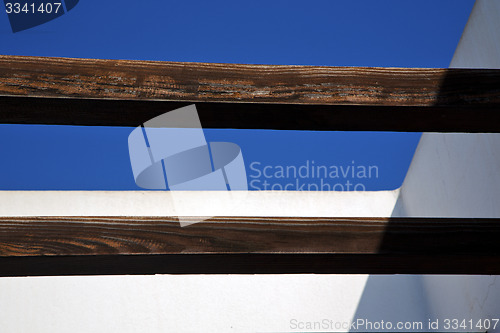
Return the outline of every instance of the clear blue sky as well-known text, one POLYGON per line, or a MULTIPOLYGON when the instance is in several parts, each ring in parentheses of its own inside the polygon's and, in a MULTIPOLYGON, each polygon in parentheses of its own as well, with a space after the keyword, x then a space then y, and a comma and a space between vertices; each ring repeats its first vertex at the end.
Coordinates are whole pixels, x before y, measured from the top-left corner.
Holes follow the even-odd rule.
MULTIPOLYGON (((427 67, 448 67, 473 5, 473 0, 414 0, 244 1, 110 1, 82 0, 72 11, 46 24, 18 33, 12 33, 6 13, 0 13, 0 53, 10 55, 54 56, 68 57, 271 64, 294 64, 340 66, 427 67)), ((132 128, 84 127, 24 125, 0 125, 0 189, 49 189, 130 190, 137 189, 133 179, 128 155, 127 138, 132 128)), ((351 165, 378 166, 378 177, 367 179, 339 179, 339 184, 348 180, 362 182, 368 190, 394 189, 401 185, 420 137, 419 133, 369 133, 207 130, 208 141, 231 141, 241 145, 250 180, 265 180, 249 167, 252 162, 259 162, 261 166, 302 166, 308 161, 315 161, 316 165, 347 167, 351 165)), ((272 179, 273 183, 290 183, 292 179, 272 179)), ((319 179, 309 179, 307 183, 316 183, 319 179)))

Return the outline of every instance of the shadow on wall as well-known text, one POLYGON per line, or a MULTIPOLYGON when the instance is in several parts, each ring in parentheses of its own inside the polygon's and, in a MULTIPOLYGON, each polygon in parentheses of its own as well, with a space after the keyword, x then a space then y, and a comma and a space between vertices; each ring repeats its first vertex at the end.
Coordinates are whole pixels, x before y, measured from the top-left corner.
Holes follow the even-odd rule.
POLYGON ((351 328, 350 332, 388 332, 393 330, 397 332, 408 331, 429 331, 427 327, 427 322, 430 317, 430 310, 427 297, 424 291, 422 276, 414 275, 394 275, 390 276, 382 275, 372 275, 369 276, 353 319, 351 320, 357 324, 354 329, 351 328), (404 322, 403 325, 410 325, 411 327, 398 328, 399 322, 404 322))
MULTIPOLYGON (((426 263, 428 268, 431 259, 434 274, 446 271, 446 267, 453 267, 456 273, 472 274, 477 273, 485 274, 488 270, 476 261, 477 256, 489 256, 500 255, 500 247, 497 246, 500 223, 496 220, 470 220, 470 229, 462 222, 446 218, 500 218, 500 206, 497 201, 500 196, 500 134, 490 134, 424 133, 417 148, 409 169, 400 191, 392 216, 397 219, 390 220, 385 230, 378 249, 380 255, 402 254, 412 258, 409 262, 400 264, 406 270, 400 273, 410 272, 421 263, 426 263), (455 261, 449 260, 458 255, 469 258, 463 262, 463 268, 455 261), (405 221, 404 216, 413 218, 405 221), (446 223, 447 228, 441 228, 446 223)), ((445 123, 448 118, 455 117, 453 123, 457 123, 456 119, 474 124, 478 129, 482 122, 488 124, 488 114, 499 114, 500 104, 500 75, 479 75, 483 83, 471 80, 467 86, 460 78, 461 73, 450 69, 442 84, 435 106, 456 105, 460 110, 460 105, 474 105, 474 117, 470 117, 470 108, 467 113, 460 111, 453 115, 454 109, 436 114, 437 122, 445 123), (482 96, 475 99, 471 96, 482 96)), ((495 131, 500 131, 500 121, 497 122, 495 131)))
MULTIPOLYGON (((500 86, 498 73, 490 76, 475 69, 476 78, 464 83, 459 72, 451 68, 442 83, 435 105, 456 105, 455 109, 435 114, 434 125, 441 127, 454 123, 463 123, 473 134, 456 134, 424 133, 418 146, 391 217, 441 217, 500 218, 500 206, 497 201, 500 194, 500 134, 476 134, 480 132, 499 132, 500 86), (462 106, 474 106, 474 117, 462 106)), ((380 324, 380 320, 389 321, 395 326, 399 322, 408 326, 393 331, 447 331, 445 319, 472 320, 475 326, 480 320, 485 325, 500 314, 500 287, 496 276, 416 275, 382 276, 371 275, 368 279, 353 320, 362 319, 380 324), (429 320, 435 324, 437 319, 438 326, 429 327, 429 320)), ((396 253, 403 254, 412 259, 402 265, 411 269, 426 260, 432 260, 436 271, 447 266, 449 260, 458 255, 470 255, 464 266, 481 272, 487 270, 476 260, 479 255, 500 256, 500 250, 494 238, 477 228, 471 229, 458 223, 453 231, 440 229, 438 223, 453 223, 453 220, 434 220, 426 218, 420 225, 411 226, 411 221, 400 220, 389 223, 379 247, 379 254, 396 253), (479 245, 477 239, 485 240, 479 245)), ((500 323, 495 327, 458 327, 452 331, 477 332, 500 332, 500 323)), ((350 331, 392 331, 364 326, 350 331)), ((498 227, 498 221, 492 220, 479 221, 471 219, 470 223, 494 223, 493 227, 498 227)), ((457 131, 452 127, 447 127, 450 132, 457 131)))
POLYGON ((368 278, 353 321, 360 324, 349 332, 393 331, 398 332, 428 332, 432 331, 443 332, 447 331, 462 332, 500 332, 500 323, 493 327, 500 311, 500 287, 497 283, 497 276, 454 276, 432 275, 404 275, 382 276, 373 275, 368 278), (449 322, 445 319, 458 319, 460 323, 465 319, 465 325, 470 325, 472 319, 473 327, 459 327, 453 330, 453 322, 449 322))

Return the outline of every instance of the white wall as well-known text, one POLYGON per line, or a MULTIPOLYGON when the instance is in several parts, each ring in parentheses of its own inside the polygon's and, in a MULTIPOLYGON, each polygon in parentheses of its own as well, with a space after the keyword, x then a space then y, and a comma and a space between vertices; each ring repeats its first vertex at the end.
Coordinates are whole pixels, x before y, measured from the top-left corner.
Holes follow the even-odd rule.
MULTIPOLYGON (((500 134, 450 134, 424 133, 418 146, 402 188, 393 216, 492 217, 500 217, 500 134)), ((475 4, 451 62, 450 68, 500 68, 500 0, 478 0, 475 4)))
POLYGON ((0 332, 12 333, 23 332, 51 333, 58 332, 86 333, 93 332, 120 333, 143 332, 151 333, 180 332, 282 332, 301 331, 293 327, 293 319, 303 323, 329 319, 337 321, 351 321, 366 281, 367 275, 200 275, 159 275, 155 276, 119 276, 8 278, 0 278, 0 332))
POLYGON ((393 216, 448 217, 500 217, 500 134, 424 133, 421 138, 403 185, 400 189, 400 193, 393 216))
POLYGON ((181 200, 185 202, 184 211, 188 211, 191 216, 267 216, 330 217, 390 217, 399 193, 399 189, 392 191, 363 192, 279 191, 233 191, 229 192, 215 191, 176 191, 177 202, 173 201, 172 197, 168 191, 0 191, 0 216, 177 216, 176 204, 181 200))
MULTIPOLYGON (((427 299, 428 309, 432 317, 439 319, 442 324, 446 318, 451 319, 468 320, 472 319, 474 324, 477 324, 479 320, 491 319, 500 317, 500 279, 496 276, 436 276, 428 275, 422 277, 422 283, 424 294, 427 299)), ((459 329, 454 331, 460 331, 469 332, 473 331, 480 332, 500 332, 500 323, 499 321, 497 327, 488 329, 459 329)))
MULTIPOLYGON (((422 137, 401 190, 393 216, 487 217, 500 217, 500 134, 450 134, 424 133, 422 137)), ((446 318, 475 320, 500 317, 500 285, 497 276, 422 276, 421 288, 426 297, 429 311, 434 317, 442 320, 446 318)), ((500 68, 500 0, 477 0, 450 66, 454 68, 500 68)), ((488 332, 500 332, 500 324, 494 329, 489 329, 488 332)))
MULTIPOLYGON (((500 327, 500 280, 497 276, 485 276, 471 275, 467 276, 449 275, 397 275, 391 276, 369 275, 354 318, 365 318, 373 322, 382 320, 395 322, 400 321, 407 323, 422 323, 421 329, 412 328, 400 331, 473 332, 498 332, 500 327), (492 321, 492 319, 497 319, 497 325, 495 329, 491 328, 487 329, 476 327, 480 319, 484 326, 484 320, 492 321), (470 325, 469 319, 474 327, 446 327, 447 318, 452 326, 454 319, 458 320, 459 326, 465 320, 465 325, 470 325), (438 326, 429 328, 429 321, 436 323, 437 322, 438 326)), ((363 331, 382 331, 373 329, 357 330, 350 332, 363 331)))
POLYGON ((500 2, 497 0, 477 0, 472 11, 458 46, 453 57, 450 67, 457 68, 500 68, 500 44, 499 40, 500 32, 500 2))

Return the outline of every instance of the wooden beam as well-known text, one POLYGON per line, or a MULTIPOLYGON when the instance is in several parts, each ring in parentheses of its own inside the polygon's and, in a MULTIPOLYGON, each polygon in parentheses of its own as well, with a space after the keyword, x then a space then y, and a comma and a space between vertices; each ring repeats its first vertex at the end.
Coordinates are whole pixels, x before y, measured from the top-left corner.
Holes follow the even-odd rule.
MULTIPOLYGON (((178 63, 0 56, 0 123, 137 126, 154 116, 196 102, 204 128, 243 128, 313 130, 369 130, 467 132, 500 132, 500 70, 436 69, 352 68, 178 63)), ((500 230, 500 219, 336 218, 216 218, 181 229, 175 219, 163 218, 45 217, 23 218, 0 217, 0 276, 90 274, 217 273, 411 273, 500 274, 500 251, 496 246, 500 230)))
POLYGON ((500 219, 394 218, 243 218, 219 217, 181 229, 175 218, 75 217, 48 217, 14 218, 1 217, 0 222, 0 276, 85 274, 230 273, 400 273, 500 274, 500 262, 498 242, 500 234, 500 219))
POLYGON ((331 105, 360 105, 415 106, 481 104, 500 103, 500 70, 387 68, 344 67, 280 66, 140 61, 0 56, 0 95, 13 95, 47 97, 107 98, 111 99, 184 101, 195 102, 244 102, 331 105))
POLYGON ((440 255, 410 255, 362 254, 298 253, 270 254, 246 253, 244 254, 179 254, 157 255, 112 255, 46 256, 0 257, 0 276, 6 277, 27 276, 103 275, 197 274, 360 274, 473 274, 496 275, 500 274, 500 256, 440 255))
POLYGON ((204 128, 238 128, 322 130, 439 131, 444 132, 500 132, 500 70, 472 69, 424 69, 281 66, 104 60, 0 56, 0 123, 136 126, 157 115, 196 102, 204 128))
MULTIPOLYGON (((490 106, 470 108, 468 107, 396 106, 310 105, 280 104, 200 102, 196 104, 203 128, 271 129, 282 130, 395 131, 412 132, 474 132, 493 133, 500 132, 500 115, 499 108, 490 106)), ((135 101, 56 98, 7 97, 0 96, 0 123, 9 124, 36 124, 122 126, 137 126, 154 117, 164 113, 191 104, 185 102, 135 101)))

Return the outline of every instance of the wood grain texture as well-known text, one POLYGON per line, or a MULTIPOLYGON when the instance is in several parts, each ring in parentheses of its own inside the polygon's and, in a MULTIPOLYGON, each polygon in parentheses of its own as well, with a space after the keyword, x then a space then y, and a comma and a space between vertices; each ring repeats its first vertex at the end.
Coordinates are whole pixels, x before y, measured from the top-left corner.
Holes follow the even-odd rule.
MULTIPOLYGON (((41 262, 50 262, 49 256, 56 262, 75 257, 93 258, 97 263, 103 258, 114 258, 125 262, 137 255, 147 258, 152 256, 170 263, 177 262, 177 266, 159 267, 157 271, 150 267, 151 273, 178 272, 216 273, 281 272, 344 272, 348 271, 369 273, 394 272, 404 268, 406 272, 428 272, 468 273, 500 272, 500 250, 498 243, 500 232, 500 219, 387 218, 238 218, 224 217, 214 218, 182 229, 174 218, 78 217, 53 217, 11 218, 1 217, 0 222, 0 276, 9 276, 16 273, 8 266, 25 261, 35 262, 27 257, 39 258, 41 262), (325 258, 327 262, 340 262, 350 257, 354 262, 334 267, 319 269, 317 258, 325 258), (210 269, 203 271, 207 264, 193 268, 182 260, 198 262, 202 258, 212 265, 210 269), (370 264, 370 260, 386 262, 385 268, 370 264), (451 260, 443 265, 435 256, 451 260), (17 261, 10 258, 19 257, 17 261)), ((82 267, 82 275, 93 265, 89 262, 87 267, 82 267)), ((126 267, 116 267, 115 272, 122 272, 126 267)))
POLYGON ((500 132, 500 70, 474 69, 427 69, 279 66, 166 62, 0 56, 0 123, 28 123, 86 125, 137 126, 155 116, 179 107, 196 102, 203 125, 207 128, 256 128, 269 129, 423 131, 460 132, 500 132))
POLYGON ((338 104, 412 106, 480 104, 500 103, 500 70, 387 68, 290 66, 193 63, 139 61, 0 56, 0 95, 17 95, 26 96, 131 99, 153 99, 196 102, 213 101, 313 104, 338 104))
MULTIPOLYGON (((470 132, 500 132, 500 70, 359 68, 242 65, 75 59, 0 56, 0 123, 136 126, 157 115, 196 102, 204 128, 246 128, 312 130, 360 130, 470 132)), ((217 218, 181 229, 175 219, 146 217, 142 218, 64 217, 12 218, 0 217, 0 276, 89 274, 224 273, 407 273, 500 274, 500 253, 497 244, 500 234, 500 219, 473 219, 251 218, 217 218)))

